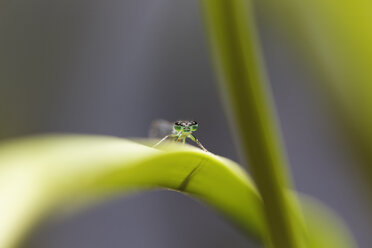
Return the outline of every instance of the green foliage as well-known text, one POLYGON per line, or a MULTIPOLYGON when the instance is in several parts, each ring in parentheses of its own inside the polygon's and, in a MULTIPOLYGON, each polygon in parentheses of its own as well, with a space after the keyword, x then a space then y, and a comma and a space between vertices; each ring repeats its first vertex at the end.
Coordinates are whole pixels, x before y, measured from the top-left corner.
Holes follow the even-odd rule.
MULTIPOLYGON (((355 247, 354 241, 341 221, 330 211, 315 200, 287 189, 291 187, 291 181, 277 126, 264 71, 251 8, 245 0, 204 0, 204 12, 220 80, 221 91, 225 99, 227 112, 240 140, 240 148, 246 160, 250 162, 255 185, 245 171, 232 161, 191 147, 171 143, 163 145, 160 150, 144 145, 150 141, 131 141, 117 138, 100 136, 64 135, 41 136, 3 142, 0 147, 0 248, 16 247, 22 238, 38 220, 58 207, 82 204, 89 205, 114 195, 157 188, 173 190, 198 199, 218 211, 247 234, 260 240, 269 247, 282 248, 327 248, 331 247, 344 248, 355 247)), ((346 28, 348 35, 344 35, 344 30, 338 22, 340 18, 339 13, 333 12, 335 4, 324 4, 319 0, 315 6, 320 6, 323 13, 317 20, 319 25, 318 29, 311 25, 304 27, 293 20, 294 25, 298 25, 300 34, 317 32, 314 38, 318 44, 319 53, 324 57, 332 78, 344 83, 347 78, 357 78, 359 87, 341 83, 339 98, 351 119, 364 130, 369 130, 370 118, 363 122, 364 114, 371 111, 363 103, 369 103, 370 74, 366 73, 370 56, 369 39, 359 41, 360 47, 355 49, 352 39, 337 43, 343 37, 354 37, 360 34, 355 27, 360 22, 353 22, 346 28), (350 68, 345 60, 327 60, 344 51, 355 63, 350 68), (322 25, 328 17, 329 25, 322 25), (333 33, 332 39, 323 38, 333 33), (353 101, 346 101, 351 94, 353 101), (353 112, 358 106, 361 112, 353 112), (363 63, 359 67, 360 57, 363 63)), ((314 9, 291 0, 285 0, 278 6, 298 11, 310 20, 314 9)), ((370 18, 359 0, 358 9, 362 18, 370 18)), ((372 139, 369 132, 366 136, 369 143, 372 139)), ((297 19, 293 12, 291 18, 297 19)), ((270 10, 274 4, 268 4, 270 10)))
POLYGON ((290 213, 290 204, 285 196, 286 189, 291 183, 288 175, 286 161, 279 136, 276 127, 276 122, 264 71, 262 65, 259 47, 252 12, 248 1, 242 0, 204 0, 204 12, 213 52, 220 78, 221 91, 225 98, 228 111, 237 131, 237 137, 240 142, 240 147, 246 160, 250 162, 252 176, 265 203, 264 208, 269 234, 268 238, 274 247, 296 248, 305 247, 290 213))
POLYGON ((299 1, 287 0, 279 1, 266 0, 257 2, 270 26, 281 31, 291 46, 296 48, 296 53, 301 55, 308 61, 313 74, 317 75, 315 84, 327 93, 335 107, 336 111, 345 130, 344 134, 348 136, 350 142, 355 143, 349 147, 354 149, 358 157, 366 160, 351 165, 361 166, 362 172, 370 185, 368 190, 372 191, 372 151, 372 99, 371 95, 372 89, 372 73, 371 69, 372 53, 372 1, 360 0, 349 1, 345 0, 309 0, 299 1))
MULTIPOLYGON (((55 135, 53 136, 40 136, 3 142, 0 146, 0 247, 5 248, 15 247, 27 231, 41 218, 59 206, 69 206, 83 203, 89 205, 98 200, 103 200, 114 194, 159 188, 174 190, 199 199, 223 214, 248 235, 262 240, 267 234, 264 225, 262 201, 249 176, 236 164, 229 160, 187 145, 167 144, 160 147, 164 150, 158 150, 136 142, 112 137, 96 136, 81 136, 55 135)), ((329 215, 323 206, 322 211, 309 209, 305 211, 311 218, 305 217, 306 222, 311 220, 310 231, 315 232, 322 229, 322 236, 316 235, 316 248, 330 247, 347 248, 353 247, 351 240, 337 219, 329 215), (343 245, 331 246, 326 245, 339 243, 343 245), (326 227, 332 225, 331 229, 326 227), (321 213, 321 218, 317 217, 321 213)), ((319 206, 308 201, 305 207, 319 206)))
POLYGON ((162 151, 130 141, 110 137, 88 136, 42 136, 21 140, 9 141, 0 145, 0 211, 1 215, 0 230, 0 247, 11 247, 30 226, 34 222, 54 206, 70 204, 83 199, 90 201, 116 192, 162 188, 170 189, 189 194, 202 200, 224 213, 237 223, 245 232, 258 237, 263 233, 263 227, 261 213, 261 200, 248 176, 232 161, 204 152, 197 148, 171 145, 166 146, 167 152, 162 151), (249 209, 241 207, 250 205, 249 209))
MULTIPOLYGON (((322 247, 340 247, 341 244, 336 245, 335 241, 341 237, 330 235, 332 227, 322 224, 317 219, 299 218, 303 214, 309 214, 298 208, 296 193, 291 197, 287 198, 287 188, 291 186, 291 180, 288 170, 288 166, 277 125, 275 114, 262 60, 261 51, 259 43, 251 1, 241 0, 203 0, 203 6, 206 26, 220 84, 220 92, 224 98, 227 112, 229 116, 243 155, 249 163, 253 178, 263 200, 263 210, 267 227, 266 239, 266 245, 279 248, 322 247)), ((324 220, 331 217, 320 210, 324 220)), ((281 2, 276 4, 278 9, 282 10, 281 2)), ((297 5, 303 4, 300 0, 297 5)))

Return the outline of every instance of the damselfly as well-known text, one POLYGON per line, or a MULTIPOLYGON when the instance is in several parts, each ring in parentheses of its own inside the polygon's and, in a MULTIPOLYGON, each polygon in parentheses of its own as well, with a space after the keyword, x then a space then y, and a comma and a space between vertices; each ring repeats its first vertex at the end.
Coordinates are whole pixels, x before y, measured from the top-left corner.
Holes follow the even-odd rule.
POLYGON ((164 141, 168 139, 173 140, 179 142, 185 143, 187 138, 191 139, 194 142, 204 151, 208 152, 207 151, 197 138, 196 138, 191 134, 198 129, 198 123, 195 121, 180 120, 173 123, 163 120, 157 120, 152 123, 149 135, 153 137, 168 134, 153 146, 156 147, 164 141))

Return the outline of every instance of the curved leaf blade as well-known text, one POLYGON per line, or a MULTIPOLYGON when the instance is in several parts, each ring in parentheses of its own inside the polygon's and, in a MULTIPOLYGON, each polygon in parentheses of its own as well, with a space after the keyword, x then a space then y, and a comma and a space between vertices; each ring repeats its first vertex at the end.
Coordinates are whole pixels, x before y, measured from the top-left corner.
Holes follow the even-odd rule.
POLYGON ((116 192, 135 189, 166 188, 181 191, 197 197, 222 212, 230 218, 249 234, 260 237, 263 232, 263 227, 260 198, 246 173, 231 161, 200 150, 183 146, 181 151, 177 145, 170 145, 165 152, 130 141, 111 137, 89 136, 40 136, 0 145, 0 213, 1 217, 0 228, 0 247, 13 247, 32 224, 36 220, 56 205, 70 204, 83 198, 92 199, 116 192), (248 209, 240 206, 250 206, 248 209))
MULTIPOLYGON (((36 221, 57 206, 70 206, 85 200, 101 200, 103 197, 118 193, 155 188, 164 188, 178 191, 199 199, 216 209, 230 219, 248 235, 264 240, 266 235, 262 201, 248 175, 234 162, 189 146, 170 144, 165 145, 162 151, 128 140, 111 137, 75 135, 56 135, 52 136, 41 136, 18 140, 3 142, 0 147, 0 247, 6 248, 15 247, 36 221)), ((302 208, 291 210, 299 221, 307 226, 300 226, 309 248, 335 247, 346 248, 355 247, 351 236, 335 216, 321 205, 301 196, 302 208), (300 220, 303 214, 305 220, 300 220)), ((295 196, 291 191, 290 196, 295 196)))

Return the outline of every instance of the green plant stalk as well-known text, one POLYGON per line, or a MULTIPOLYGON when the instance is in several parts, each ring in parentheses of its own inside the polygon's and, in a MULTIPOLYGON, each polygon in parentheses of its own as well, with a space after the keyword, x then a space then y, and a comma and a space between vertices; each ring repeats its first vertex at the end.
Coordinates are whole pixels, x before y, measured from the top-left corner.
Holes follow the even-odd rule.
POLYGON ((252 13, 247 1, 241 0, 204 0, 204 10, 207 29, 209 33, 213 53, 220 78, 220 86, 222 94, 228 104, 228 112, 234 121, 234 129, 241 145, 241 150, 246 160, 250 162, 250 171, 264 202, 264 210, 267 222, 267 227, 269 231, 269 238, 273 246, 279 248, 298 248, 302 245, 291 216, 289 203, 285 196, 285 189, 291 185, 287 171, 287 164, 276 127, 276 121, 271 102, 270 93, 265 76, 252 13))

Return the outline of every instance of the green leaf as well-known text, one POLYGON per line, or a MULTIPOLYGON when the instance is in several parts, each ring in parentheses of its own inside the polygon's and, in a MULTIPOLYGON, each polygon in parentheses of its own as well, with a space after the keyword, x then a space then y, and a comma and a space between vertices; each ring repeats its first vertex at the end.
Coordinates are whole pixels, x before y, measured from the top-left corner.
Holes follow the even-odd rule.
POLYGON ((311 197, 304 195, 299 195, 301 203, 301 211, 303 215, 306 226, 308 239, 308 247, 315 248, 328 248, 332 247, 343 248, 352 248, 357 246, 354 240, 346 226, 333 212, 333 211, 325 206, 317 200, 311 197))
MULTIPOLYGON (((162 150, 155 149, 137 142, 113 137, 74 135, 48 135, 3 142, 0 147, 0 247, 5 248, 16 247, 27 232, 40 218, 60 206, 74 206, 79 203, 92 204, 98 200, 103 200, 115 194, 157 188, 163 188, 177 191, 198 199, 217 210, 239 227, 249 236, 264 239, 267 232, 264 226, 263 209, 262 202, 249 176, 235 163, 229 160, 190 146, 171 143, 161 146, 162 150)), ((317 205, 307 200, 301 209, 293 209, 293 213, 299 220, 304 212, 306 227, 311 247, 316 248, 330 247, 347 248, 354 247, 353 242, 336 217, 317 205)), ((140 141, 146 144, 150 141, 140 141)))
POLYGON ((263 228, 260 197, 247 174, 233 162, 193 147, 170 144, 165 147, 167 151, 162 151, 127 140, 111 137, 89 136, 40 136, 31 138, 4 143, 0 146, 0 248, 13 247, 22 236, 35 221, 55 206, 70 204, 77 201, 94 199, 117 192, 156 188, 166 188, 189 194, 202 200, 222 212, 232 220, 248 234, 260 237, 263 232, 263 228))

